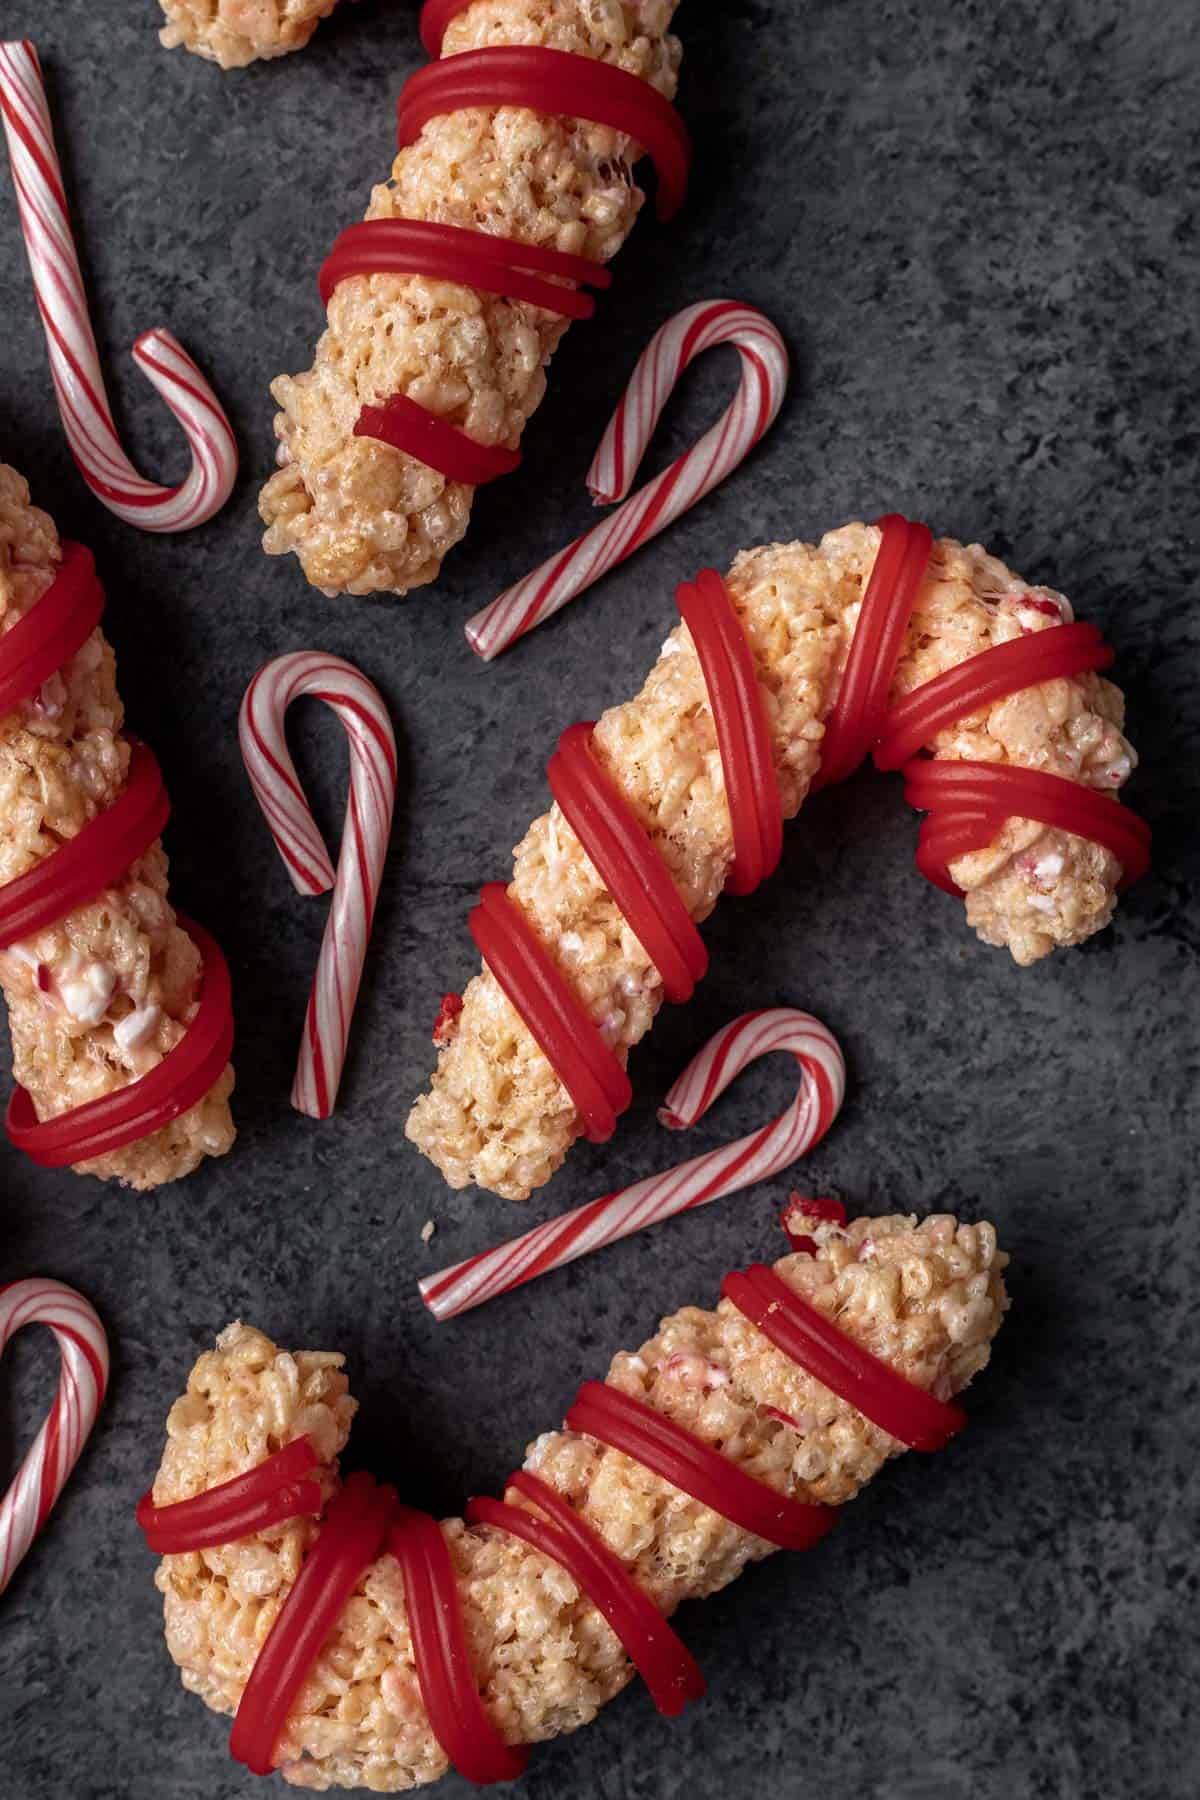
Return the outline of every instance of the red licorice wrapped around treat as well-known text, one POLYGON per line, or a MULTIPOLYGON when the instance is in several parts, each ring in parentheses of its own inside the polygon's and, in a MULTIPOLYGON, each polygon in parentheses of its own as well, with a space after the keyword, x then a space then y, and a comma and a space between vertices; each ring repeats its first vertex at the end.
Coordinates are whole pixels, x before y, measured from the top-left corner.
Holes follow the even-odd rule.
MULTIPOLYGON (((162 1131, 213 1093, 225 1074, 234 1042, 229 973, 218 945, 202 928, 178 916, 169 926, 188 933, 199 954, 199 972, 186 1029, 128 1079, 93 1098, 55 1105, 56 1089, 70 1096, 71 1032, 82 1024, 135 1044, 152 1032, 163 1008, 130 992, 133 1029, 104 1020, 109 999, 118 989, 117 973, 102 962, 85 962, 72 947, 67 927, 102 897, 109 918, 123 917, 123 887, 133 870, 141 897, 130 928, 145 929, 158 895, 144 883, 160 881, 151 857, 171 810, 157 762, 149 747, 129 737, 130 755, 123 785, 96 810, 93 785, 74 803, 82 820, 71 833, 58 825, 63 802, 43 799, 42 830, 15 852, 29 865, 0 888, 0 960, 12 1005, 33 1003, 63 1022, 63 1050, 51 1068, 35 1061, 40 1035, 23 1032, 15 1087, 6 1118, 12 1144, 45 1168, 92 1164, 145 1187, 187 1171, 204 1154, 221 1153, 212 1122, 196 1126, 197 1147, 165 1142, 143 1169, 121 1161, 121 1153, 162 1131), (33 966, 37 980, 29 1002, 14 985, 18 971, 33 966), (20 1082, 22 1075, 35 1086, 38 1105, 20 1082), (39 958, 58 955, 57 969, 39 958)), ((32 508, 16 473, 0 467, 0 495, 12 540, 29 539, 24 557, 0 568, 12 623, 0 638, 0 713, 28 707, 36 725, 31 772, 14 771, 18 786, 38 778, 42 759, 54 756, 55 784, 71 783, 76 762, 91 754, 88 744, 70 736, 119 706, 98 628, 105 600, 89 550, 65 543, 56 563, 46 547, 54 539, 50 522, 32 508)), ((98 1035, 82 1068, 107 1067, 109 1038, 98 1035)), ((100 924, 79 926, 82 941, 91 944, 106 915, 100 912, 100 924)))

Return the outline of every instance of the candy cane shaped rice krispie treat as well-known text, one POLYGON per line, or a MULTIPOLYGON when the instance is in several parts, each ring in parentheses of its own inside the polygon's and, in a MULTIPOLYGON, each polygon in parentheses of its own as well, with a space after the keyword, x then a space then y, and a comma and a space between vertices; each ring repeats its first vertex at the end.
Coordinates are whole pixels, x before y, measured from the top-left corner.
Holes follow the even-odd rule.
MULTIPOLYGON (((904 1445, 782 1352, 728 1297, 713 1311, 690 1306, 668 1318, 638 1351, 613 1358, 605 1389, 671 1422, 741 1474, 800 1507, 834 1508, 852 1499, 904 1445)), ((812 1252, 787 1256, 774 1266, 785 1287, 848 1340, 938 1402, 949 1402, 984 1366, 1007 1303, 1002 1275, 1006 1262, 991 1225, 895 1216, 814 1224, 812 1252)), ((442 1524, 466 1632, 471 1674, 491 1726, 506 1745, 535 1743, 578 1728, 629 1682, 634 1672, 621 1641, 568 1570, 506 1528, 451 1519, 442 1524)), ((365 1568, 292 1704, 272 1759, 295 1787, 400 1792, 438 1778, 449 1766, 424 1705, 403 1573, 395 1556, 384 1552, 365 1568)), ((234 1324, 199 1361, 168 1418, 166 1447, 153 1489, 154 1505, 168 1508, 243 1474, 305 1435, 314 1449, 326 1513, 355 1408, 338 1355, 284 1351, 247 1325, 234 1324)), ((529 1446, 523 1469, 559 1496, 618 1560, 624 1573, 661 1614, 719 1590, 776 1548, 585 1429, 548 1431, 529 1446)), ((217 1712, 235 1712, 253 1667, 323 1526, 309 1517, 287 1520, 234 1542, 164 1557, 158 1568, 168 1646, 187 1688, 217 1712)), ((508 1487, 508 1502, 527 1507, 526 1491, 508 1487)))
MULTIPOLYGON (((850 523, 816 544, 772 544, 737 556, 726 589, 753 667, 782 816, 792 818, 822 770, 823 742, 881 543, 880 527, 850 523)), ((485 966, 438 1029, 440 1057, 430 1090, 413 1105, 407 1134, 455 1188, 472 1183, 517 1200, 550 1178, 583 1126, 576 1101, 498 979, 485 954, 485 966)), ((735 864, 732 813, 705 672, 687 624, 672 630, 638 697, 604 713, 591 739, 591 755, 663 862, 687 915, 699 922, 712 910, 735 864)), ((508 898, 619 1066, 648 1029, 664 997, 663 978, 557 803, 533 824, 516 849, 508 898)), ((1076 945, 1109 922, 1123 866, 1111 849, 1084 836, 1018 816, 1000 820, 986 845, 952 861, 949 874, 965 893, 967 919, 981 938, 1028 966, 1058 946, 1076 945)), ((1122 693, 1100 675, 1087 672, 1034 685, 966 712, 926 743, 935 760, 1026 770, 1061 777, 1063 791, 1084 801, 1115 794, 1135 764, 1134 752, 1122 734, 1122 693)), ((947 671, 1009 642, 1046 643, 1072 614, 1062 595, 1028 584, 981 548, 944 539, 933 544, 899 648, 891 685, 892 706, 947 671)))
MULTIPOLYGON (((167 895, 169 865, 157 840, 125 872, 90 900, 27 937, 0 947, 0 980, 8 1007, 15 1079, 29 1096, 39 1121, 53 1120, 119 1091, 152 1072, 183 1039, 195 1014, 202 958, 192 937, 178 926, 167 895)), ((124 727, 113 653, 98 626, 63 666, 0 718, 0 889, 39 868, 109 810, 128 785, 132 751, 124 727)), ((83 1172, 148 1189, 191 1172, 205 1157, 225 1154, 235 1137, 228 1103, 234 1076, 227 1066, 204 1097, 152 1134, 76 1165, 83 1172)), ((51 589, 62 566, 62 550, 51 518, 31 504, 27 485, 14 469, 0 463, 0 646, 51 589)))
POLYGON ((256 60, 277 57, 305 46, 321 20, 331 15, 339 0, 159 0, 168 23, 158 33, 165 48, 183 47, 228 69, 247 65, 256 60))
MULTIPOLYGON (((328 298, 327 323, 310 370, 274 382, 279 471, 265 484, 260 501, 268 553, 296 553, 309 582, 327 591, 404 593, 436 578, 442 559, 466 532, 474 489, 391 444, 354 433, 362 409, 402 395, 481 446, 513 448, 545 392, 547 366, 568 322, 543 307, 452 281, 398 273, 375 273, 341 278, 328 298)), ((644 201, 630 169, 642 150, 628 133, 572 116, 515 105, 468 105, 432 118, 395 160, 390 179, 373 190, 366 219, 426 221, 603 264, 616 256, 644 201)), ((442 60, 470 52, 530 46, 608 65, 669 99, 675 91, 681 51, 668 30, 676 0, 478 0, 449 21, 441 45, 442 60)))

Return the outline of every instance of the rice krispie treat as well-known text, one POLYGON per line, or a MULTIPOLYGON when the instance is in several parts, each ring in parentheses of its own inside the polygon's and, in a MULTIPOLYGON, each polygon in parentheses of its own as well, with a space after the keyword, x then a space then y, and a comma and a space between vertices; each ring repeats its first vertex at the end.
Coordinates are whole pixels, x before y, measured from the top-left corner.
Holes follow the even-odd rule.
MULTIPOLYGON (((343 278, 332 293, 312 369, 274 382, 279 468, 263 488, 264 548, 271 554, 295 553, 310 583, 330 592, 403 594, 436 578, 442 559, 466 532, 474 489, 376 438, 353 435, 361 409, 404 395, 481 445, 514 447, 545 391, 547 365, 567 326, 563 317, 521 300, 500 297, 449 281, 398 273, 343 278)), ((621 131, 566 116, 509 105, 468 107, 433 118, 394 162, 391 178, 372 192, 366 219, 432 221, 606 263, 624 243, 644 200, 631 172, 642 148, 621 131)), ((442 59, 482 48, 541 46, 613 65, 670 98, 675 92, 681 48, 668 29, 677 0, 478 0, 450 22, 442 42, 442 59)))
MULTIPOLYGON (((606 1384, 665 1416, 767 1488, 801 1502, 840 1507, 906 1447, 780 1352, 728 1299, 712 1311, 689 1307, 669 1317, 638 1351, 615 1356, 606 1384)), ((891 1217, 813 1224, 814 1251, 786 1256, 775 1267, 784 1284, 848 1337, 916 1386, 944 1401, 961 1391, 985 1365, 1007 1303, 994 1228, 938 1218, 891 1217)), ((440 1528, 452 1559, 475 1683, 492 1726, 507 1744, 530 1744, 575 1730, 628 1683, 634 1671, 617 1635, 564 1567, 502 1528, 450 1519, 440 1528)), ((438 1778, 449 1766, 422 1703, 401 1566, 386 1551, 368 1566, 304 1682, 274 1753, 285 1780, 313 1791, 357 1787, 398 1793, 438 1778)), ((314 1446, 325 1503, 339 1484, 337 1464, 355 1411, 339 1355, 283 1351, 261 1333, 241 1323, 230 1326, 196 1365, 167 1422, 168 1440, 152 1493, 157 1507, 186 1500, 248 1471, 302 1435, 314 1446)), ((564 1429, 547 1432, 529 1445, 524 1464, 591 1527, 661 1614, 718 1591, 774 1549, 632 1459, 587 1435, 564 1429)), ((315 1518, 291 1520, 228 1545, 164 1557, 158 1568, 168 1646, 187 1688, 217 1712, 232 1713, 290 1590, 322 1530, 315 1518)), ((528 1508, 523 1491, 509 1487, 507 1501, 528 1508)))
POLYGON ((339 0, 159 0, 168 23, 160 30, 160 42, 169 49, 181 46, 227 69, 244 66, 256 60, 277 57, 305 46, 320 21, 331 14, 339 0))
MULTIPOLYGON (((457 1189, 470 1183, 519 1200, 551 1177, 582 1127, 572 1097, 487 965, 465 989, 462 1006, 439 1023, 440 1060, 430 1088, 412 1107, 407 1135, 457 1189)), ((826 535, 818 545, 774 544, 739 554, 727 579, 728 592, 754 661, 784 818, 795 816, 820 770, 825 723, 838 692, 881 534, 876 526, 853 523, 826 535)), ((592 737, 592 753, 658 851, 692 920, 703 921, 717 902, 734 858, 731 816, 705 679, 689 629, 681 623, 670 634, 638 697, 604 713, 592 737)), ((516 849, 509 897, 621 1064, 649 1028, 663 999, 661 977, 556 804, 533 824, 516 849)), ((1122 869, 1113 853, 1091 840, 1023 818, 1010 818, 990 845, 951 864, 951 875, 965 892, 967 920, 986 943, 1008 948, 1017 963, 1029 966, 1056 947, 1078 944, 1109 922, 1122 869)), ((1111 796, 1127 779, 1137 759, 1122 732, 1123 702, 1119 688, 1089 672, 1027 688, 939 731, 928 746, 935 758, 1043 770, 1111 796)), ((1072 616, 1064 596, 1028 584, 981 548, 944 539, 934 545, 896 667, 891 694, 895 700, 990 647, 1053 628, 1072 616)))
MULTIPOLYGON (((30 1095, 38 1120, 49 1120, 122 1089, 154 1069, 182 1038, 196 1012, 201 959, 193 940, 178 926, 167 896, 169 864, 158 841, 98 897, 28 938, 0 948, 0 981, 8 1008, 15 1078, 30 1095)), ((66 665, 44 682, 37 693, 0 718, 0 887, 35 868, 107 809, 125 787, 131 759, 112 650, 98 627, 66 665)), ((207 1156, 224 1155, 235 1138, 229 1105, 234 1073, 227 1067, 207 1097, 148 1137, 76 1166, 79 1171, 147 1190, 187 1174, 207 1156)), ((0 642, 51 587, 62 556, 58 536, 50 517, 31 505, 27 484, 14 469, 0 463, 0 642)))

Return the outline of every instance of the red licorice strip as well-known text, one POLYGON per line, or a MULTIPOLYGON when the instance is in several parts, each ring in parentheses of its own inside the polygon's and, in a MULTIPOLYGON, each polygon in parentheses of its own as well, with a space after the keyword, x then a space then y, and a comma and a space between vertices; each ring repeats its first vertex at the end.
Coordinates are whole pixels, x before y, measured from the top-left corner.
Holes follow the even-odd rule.
POLYGON ((436 222, 401 219, 358 222, 341 233, 319 273, 320 294, 326 305, 339 282, 351 276, 385 273, 429 276, 522 301, 574 320, 586 320, 594 314, 595 300, 578 289, 584 284, 600 288, 611 287, 612 273, 596 261, 488 233, 436 222))
POLYGON ((734 840, 735 861, 725 886, 737 896, 750 893, 777 868, 782 850, 782 809, 760 689, 750 650, 721 576, 707 568, 690 584, 681 584, 676 593, 678 608, 692 636, 702 668, 717 737, 734 840))
POLYGON ((520 451, 477 443, 456 427, 432 413, 405 395, 396 395, 379 404, 363 406, 352 432, 355 436, 375 438, 410 455, 454 481, 474 487, 484 485, 514 471, 521 461, 520 451))
POLYGON ((117 1091, 39 1124, 27 1091, 16 1087, 8 1108, 7 1129, 10 1142, 42 1167, 60 1167, 108 1154, 161 1128, 202 1099, 221 1076, 232 1050, 234 1032, 229 971, 222 952, 210 935, 194 922, 177 915, 177 921, 200 950, 204 962, 197 1015, 182 1039, 154 1069, 117 1091))
POLYGON ((104 590, 96 574, 93 554, 82 545, 63 542, 60 564, 50 587, 24 617, 0 639, 0 714, 6 713, 40 689, 43 683, 70 661, 97 626, 104 611, 104 590))
POLYGON ((880 770, 896 770, 913 757, 939 731, 977 712, 982 706, 1046 681, 1110 667, 1116 655, 1095 625, 1079 622, 1040 631, 993 647, 948 670, 907 695, 888 712, 873 759, 880 770))
POLYGON ((308 1438, 299 1438, 252 1469, 187 1500, 162 1506, 154 1505, 152 1488, 140 1500, 135 1513, 149 1548, 159 1554, 173 1554, 224 1543, 301 1513, 319 1514, 322 1502, 319 1484, 303 1480, 320 1462, 308 1438), (244 1523, 254 1513, 254 1523, 244 1523))
POLYGON ((731 1272, 722 1285, 722 1294, 786 1356, 886 1432, 912 1448, 928 1452, 942 1448, 966 1423, 966 1415, 911 1383, 848 1336, 792 1290, 769 1266, 755 1263, 746 1270, 731 1272))
POLYGON ((583 1433, 631 1457, 734 1524, 785 1549, 806 1550, 822 1538, 833 1524, 837 1509, 795 1501, 754 1478, 670 1419, 638 1400, 601 1382, 584 1382, 565 1422, 570 1430, 583 1433))
POLYGON ((467 922, 482 957, 551 1063, 578 1110, 587 1138, 594 1143, 606 1142, 615 1129, 617 1115, 628 1107, 633 1095, 627 1075, 517 907, 509 900, 503 883, 490 883, 481 890, 480 901, 467 922))
POLYGON ((428 1515, 401 1506, 386 1545, 401 1565, 414 1658, 422 1698, 434 1736, 460 1774, 479 1785, 512 1780, 524 1772, 529 1752, 504 1742, 484 1709, 472 1669, 453 1564, 439 1524, 428 1515))
POLYGON ((956 859, 990 844, 1010 817, 1026 818, 1095 842, 1110 850, 1122 865, 1121 890, 1142 878, 1149 866, 1151 832, 1143 820, 1113 798, 1060 776, 1013 766, 918 758, 905 766, 905 798, 912 806, 929 814, 922 824, 916 860, 920 872, 945 892, 960 896, 963 891, 951 880, 948 865, 956 859))
POLYGON ((574 118, 609 127, 634 139, 653 158, 658 174, 658 217, 665 222, 676 213, 685 199, 691 148, 687 130, 675 108, 649 83, 623 69, 576 54, 541 46, 498 46, 464 52, 425 67, 407 80, 398 101, 398 135, 401 149, 414 142, 430 119, 464 108, 514 106, 574 118))
POLYGON ((689 1702, 700 1699, 705 1691, 705 1680, 695 1660, 669 1624, 602 1539, 561 1495, 533 1474, 523 1470, 512 1474, 507 1485, 534 1503, 546 1515, 545 1519, 511 1504, 488 1498, 471 1500, 466 1515, 468 1522, 487 1524, 515 1535, 561 1565, 607 1620, 645 1683, 658 1710, 666 1716, 678 1716, 689 1702))
POLYGON ((320 1531, 256 1659, 240 1701, 230 1739, 230 1753, 255 1774, 269 1775, 275 1767, 275 1752, 293 1701, 364 1571, 379 1554, 396 1507, 394 1490, 377 1486, 368 1474, 352 1474, 330 1504, 320 1531))
POLYGON ((793 1191, 779 1217, 793 1251, 815 1255, 817 1251, 815 1240, 805 1232, 797 1230, 793 1221, 798 1218, 819 1219, 844 1225, 847 1217, 844 1205, 833 1197, 803 1197, 793 1191))
POLYGON ((549 784, 557 803, 637 939, 660 974, 666 996, 673 1004, 686 1002, 707 969, 708 959, 704 944, 657 849, 592 754, 593 721, 570 726, 560 737, 558 749, 548 765, 549 784))
POLYGON ((118 878, 160 837, 171 808, 156 759, 147 746, 131 738, 132 752, 126 784, 112 805, 28 872, 0 887, 0 948, 29 937, 88 902, 118 878))
POLYGON ((828 717, 821 747, 821 764, 813 789, 827 787, 850 776, 873 746, 883 726, 889 690, 907 624, 926 569, 933 540, 928 528, 892 513, 879 520, 880 545, 865 592, 837 698, 828 717))

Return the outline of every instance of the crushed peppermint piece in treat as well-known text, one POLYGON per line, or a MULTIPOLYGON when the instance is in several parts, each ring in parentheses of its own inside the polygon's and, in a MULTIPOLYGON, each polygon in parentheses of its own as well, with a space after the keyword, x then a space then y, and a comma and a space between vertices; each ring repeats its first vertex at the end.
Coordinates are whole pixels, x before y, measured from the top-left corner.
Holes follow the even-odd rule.
POLYGON ((113 1038, 121 1049, 128 1052, 144 1048, 156 1030, 161 1016, 160 1008, 155 1003, 133 1011, 114 1025, 113 1038))
POLYGON ((36 979, 39 990, 43 992, 50 992, 52 984, 51 971, 45 963, 38 962, 36 966, 36 979))
POLYGON ((669 1357, 663 1366, 665 1373, 675 1378, 683 1386, 705 1391, 728 1385, 730 1379, 727 1371, 703 1357, 692 1353, 678 1353, 669 1357))
POLYGON ((440 1046, 450 1041, 454 1035, 456 1027, 456 1021, 463 1008, 463 1000, 460 994, 449 992, 443 995, 439 1011, 435 1021, 432 1033, 432 1040, 435 1045, 440 1046))

